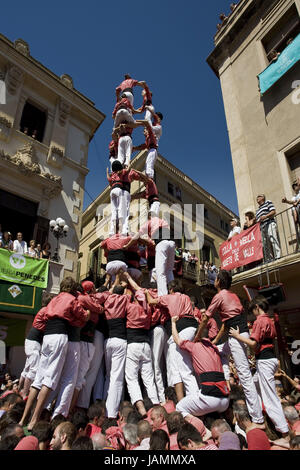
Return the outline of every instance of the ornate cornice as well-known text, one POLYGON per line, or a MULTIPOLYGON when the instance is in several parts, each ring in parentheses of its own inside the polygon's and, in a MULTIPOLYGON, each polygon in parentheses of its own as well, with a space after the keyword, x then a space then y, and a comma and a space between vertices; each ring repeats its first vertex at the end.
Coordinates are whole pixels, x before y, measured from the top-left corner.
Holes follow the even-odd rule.
POLYGON ((7 86, 7 90, 11 95, 15 95, 17 92, 22 83, 24 78, 24 74, 21 69, 14 65, 12 65, 9 69, 8 71, 6 84, 7 86))

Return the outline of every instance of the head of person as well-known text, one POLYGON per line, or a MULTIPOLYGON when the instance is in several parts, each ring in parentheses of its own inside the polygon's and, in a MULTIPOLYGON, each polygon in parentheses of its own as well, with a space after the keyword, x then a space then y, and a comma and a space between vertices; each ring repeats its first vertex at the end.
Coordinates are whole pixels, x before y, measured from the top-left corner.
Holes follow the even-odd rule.
POLYGON ((46 421, 38 421, 34 426, 32 430, 32 436, 34 436, 38 439, 39 447, 40 450, 47 450, 50 444, 52 437, 52 431, 50 423, 46 421))
POLYGON ((224 270, 220 270, 218 273, 214 284, 216 288, 229 290, 231 286, 232 281, 232 277, 229 271, 224 270))
POLYGON ((228 431, 232 431, 230 426, 225 419, 216 419, 212 424, 210 430, 211 430, 212 438, 216 446, 219 446, 220 442, 220 436, 224 433, 228 431))
POLYGON ((134 409, 130 403, 129 405, 121 407, 119 412, 120 416, 120 423, 127 423, 127 420, 128 416, 134 409))
POLYGON ((201 435, 197 429, 192 425, 189 423, 185 423, 181 428, 178 433, 177 436, 177 441, 178 445, 181 450, 191 450, 199 448, 203 443, 203 441, 201 435))
MULTIPOLYGON (((6 230, 3 234, 3 239, 6 241, 10 240, 9 239, 9 232, 7 231, 6 230)), ((1 227, 0 230, 1 232, 1 227)))
POLYGON ((163 114, 160 112, 156 112, 156 116, 158 117, 158 123, 160 123, 163 119, 163 114))
POLYGON ((87 413, 89 420, 89 422, 99 427, 102 425, 105 419, 105 407, 103 403, 99 402, 94 402, 89 408, 87 413))
POLYGON ((115 160, 112 164, 112 172, 117 172, 122 170, 123 169, 123 165, 122 164, 119 160, 115 160))
POLYGON ((124 76, 125 80, 130 79, 131 78, 130 74, 125 74, 124 76))
POLYGON ((165 390, 165 396, 166 400, 170 400, 174 402, 174 404, 178 404, 176 403, 178 402, 176 394, 175 389, 174 387, 167 387, 165 390))
POLYGON ((46 307, 52 299, 53 298, 53 294, 51 294, 47 292, 43 292, 42 299, 42 307, 46 307))
POLYGON ((1 439, 2 440, 6 437, 13 436, 17 437, 20 441, 24 436, 24 431, 22 426, 15 422, 13 423, 10 422, 10 424, 6 425, 6 421, 5 418, 1 424, 1 429, 0 433, 1 439), (2 429, 2 425, 3 423, 3 427, 2 429))
POLYGON ((41 244, 37 244, 36 248, 37 248, 38 251, 41 251, 41 244))
POLYGON ((266 200, 265 195, 263 194, 259 194, 256 199, 258 206, 260 206, 264 204, 266 200))
POLYGON ((17 239, 20 243, 21 242, 23 238, 23 234, 20 232, 18 232, 17 235, 17 239))
POLYGON ((239 221, 235 218, 232 218, 230 221, 230 226, 233 228, 239 225, 238 222, 239 221))
POLYGON ((108 445, 108 443, 105 435, 101 433, 96 433, 92 435, 91 440, 92 438, 93 448, 95 450, 101 450, 108 445))
POLYGON ((137 432, 138 427, 137 424, 126 424, 122 429, 125 440, 125 447, 128 451, 132 446, 137 446, 139 442, 137 432))
POLYGON ((150 438, 150 450, 170 450, 170 440, 168 435, 164 430, 158 429, 157 428, 152 434, 150 438))
POLYGON ((75 412, 72 417, 71 421, 72 423, 75 427, 77 432, 77 437, 84 436, 86 435, 86 427, 89 421, 89 419, 86 411, 82 409, 75 411, 75 412))
POLYGON ((170 293, 177 293, 175 292, 183 293, 183 288, 179 280, 172 280, 168 285, 169 294, 170 293))
POLYGON ((117 285, 113 288, 113 294, 122 295, 124 294, 125 290, 125 286, 117 285))
POLYGON ((72 277, 68 276, 61 282, 60 286, 60 290, 61 294, 63 292, 69 293, 72 295, 76 296, 77 290, 77 283, 72 277))
POLYGON ((51 430, 52 430, 52 434, 53 434, 55 430, 58 425, 67 421, 65 417, 61 414, 57 414, 50 422, 51 430))
POLYGON ((172 412, 168 415, 166 420, 169 433, 169 435, 176 434, 185 423, 185 421, 181 413, 176 411, 175 411, 173 412, 172 412))
POLYGON ((153 431, 154 430, 159 429, 162 425, 166 419, 167 415, 165 408, 160 405, 155 405, 152 409, 150 415, 151 423, 153 431))
POLYGON ((60 424, 55 428, 50 444, 50 450, 70 450, 73 443, 76 437, 77 432, 75 426, 70 422, 67 421, 60 424))
POLYGON ((14 435, 10 435, 0 439, 0 451, 11 450, 15 450, 16 447, 20 441, 20 439, 14 435))
POLYGON ((256 317, 260 314, 263 313, 267 313, 269 309, 269 304, 267 300, 264 296, 260 295, 259 295, 254 298, 253 298, 249 304, 249 312, 253 313, 256 317))
POLYGON ((20 395, 16 393, 11 393, 7 395, 7 396, 0 400, 0 409, 7 411, 8 411, 13 408, 16 403, 21 402, 22 402, 22 399, 20 395))
POLYGON ((292 437, 290 441, 290 450, 300 450, 300 435, 295 435, 297 436, 292 437))
POLYGON ((300 188, 300 186, 298 182, 294 182, 292 185, 292 188, 296 194, 299 192, 300 188))
POLYGON ((93 442, 92 439, 87 436, 79 436, 81 437, 77 437, 75 441, 73 443, 70 450, 94 450, 93 446, 93 442))
POLYGON ((234 416, 237 423, 240 428, 245 431, 247 428, 251 423, 251 419, 246 405, 242 405, 234 404, 233 409, 234 416))
POLYGON ((31 240, 30 243, 30 247, 34 249, 36 245, 36 244, 35 240, 31 240))
POLYGON ((116 419, 106 418, 105 417, 104 421, 101 426, 101 430, 103 434, 106 434, 106 430, 110 428, 111 427, 118 427, 118 423, 116 419))
POLYGON ((142 416, 137 410, 133 409, 132 412, 131 410, 127 416, 127 424, 137 424, 142 420, 142 416))
POLYGON ((298 421, 299 419, 299 415, 295 407, 293 406, 284 406, 284 409, 283 407, 285 417, 290 427, 292 427, 294 423, 298 421))
POLYGON ((249 211, 245 213, 245 224, 248 228, 254 224, 255 222, 255 214, 253 212, 249 211))
POLYGON ((145 420, 140 420, 137 425, 137 435, 139 443, 141 443, 144 439, 149 438, 150 438, 152 434, 152 430, 151 426, 149 422, 145 420))
POLYGON ((42 249, 47 252, 48 251, 52 248, 51 247, 50 243, 46 242, 43 244, 43 248, 42 249))
POLYGON ((96 292, 96 289, 94 283, 91 281, 83 281, 81 284, 82 287, 85 294, 92 294, 96 292))

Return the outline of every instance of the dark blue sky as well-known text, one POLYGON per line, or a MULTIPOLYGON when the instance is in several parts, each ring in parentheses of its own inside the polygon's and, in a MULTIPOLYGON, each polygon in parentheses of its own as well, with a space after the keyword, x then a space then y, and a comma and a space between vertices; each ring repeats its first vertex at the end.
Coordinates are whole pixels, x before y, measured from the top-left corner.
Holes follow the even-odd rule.
MULTIPOLYGON (((133 0, 129 1, 87 0, 83 2, 55 0, 46 3, 34 0, 27 2, 17 0, 10 4, 6 2, 1 7, 1 32, 11 40, 22 38, 30 44, 30 54, 58 75, 65 73, 72 75, 75 88, 91 99, 107 117, 90 145, 88 165, 90 172, 86 179, 86 189, 93 199, 102 191, 107 183, 105 174, 108 163, 108 145, 113 121, 111 115, 115 102, 115 88, 122 80, 124 73, 130 73, 134 78, 147 81, 153 93, 153 103, 156 109, 164 114, 163 133, 160 143, 160 153, 231 209, 237 213, 237 203, 228 136, 220 85, 219 81, 206 63, 206 59, 213 48, 213 38, 221 12, 229 13, 230 0, 212 0, 208 3, 197 0, 153 0, 148 2, 133 0)), ((138 129, 134 134, 134 144, 139 145, 144 139, 138 129)), ((135 105, 140 103, 140 89, 136 88, 135 105)), ((84 208, 92 201, 86 194, 84 208)))

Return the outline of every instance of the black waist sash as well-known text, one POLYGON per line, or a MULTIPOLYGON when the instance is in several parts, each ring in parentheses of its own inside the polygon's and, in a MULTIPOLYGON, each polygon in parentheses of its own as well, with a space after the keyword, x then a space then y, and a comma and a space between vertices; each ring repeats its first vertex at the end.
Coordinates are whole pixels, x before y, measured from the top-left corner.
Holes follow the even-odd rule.
POLYGON ((133 94, 133 89, 131 88, 124 88, 126 89, 122 90, 122 93, 127 92, 129 92, 133 94))
POLYGON ((43 331, 36 329, 38 328, 32 327, 31 328, 28 333, 26 340, 36 341, 41 344, 42 344, 43 339, 43 335, 44 335, 43 331))
POLYGON ((122 339, 127 339, 126 332, 126 318, 117 318, 113 319, 107 320, 108 328, 108 338, 112 338, 116 337, 122 339))
POLYGON ((121 249, 116 249, 118 250, 111 250, 108 252, 107 261, 107 262, 116 261, 123 261, 125 264, 127 256, 125 251, 121 249))
POLYGON ((229 392, 225 378, 224 373, 215 371, 209 371, 211 372, 206 372, 199 375, 199 380, 201 384, 201 393, 205 395, 221 398, 227 397, 229 396, 229 392))
POLYGON ((121 181, 117 181, 113 183, 112 182, 111 189, 113 189, 118 188, 123 189, 123 183, 121 181))
POLYGON ((123 184, 122 189, 126 191, 130 192, 130 188, 131 186, 129 182, 123 182, 123 184))
POLYGON ((47 321, 44 333, 44 335, 55 334, 68 334, 68 329, 69 323, 67 320, 60 318, 54 318, 47 321))
POLYGON ((148 201, 150 205, 154 202, 157 201, 159 201, 159 197, 158 194, 152 194, 154 195, 150 195, 148 198, 148 201))
POLYGON ((273 344, 272 346, 266 348, 262 350, 262 351, 255 355, 257 361, 258 360, 262 360, 274 358, 276 357, 274 350, 273 344))
MULTIPOLYGON (((199 324, 195 318, 190 316, 185 316, 187 317, 181 317, 176 323, 176 327, 179 334, 182 330, 183 330, 190 327, 198 328, 199 324)), ((171 336, 172 332, 172 326, 171 319, 168 319, 164 325, 167 333, 169 337, 171 336)))
POLYGON ((240 333, 244 333, 245 332, 249 333, 249 328, 248 328, 246 316, 241 314, 242 315, 233 316, 235 317, 230 318, 224 322, 226 329, 228 329, 232 327, 235 328, 238 326, 239 328, 240 333))
POLYGON ((96 330, 102 333, 104 337, 104 338, 108 338, 108 326, 107 321, 105 317, 106 316, 102 314, 100 315, 99 316, 98 321, 96 326, 96 330))
POLYGON ((139 263, 140 259, 140 257, 138 253, 133 251, 127 251, 126 256, 126 262, 128 265, 129 266, 135 267, 132 263, 132 261, 135 261, 139 263))
POLYGON ((155 266, 155 256, 148 256, 147 259, 147 266, 149 271, 153 269, 155 266))
POLYGON ((80 336, 81 328, 73 326, 69 324, 68 327, 68 341, 71 342, 80 342, 80 336))
POLYGON ((128 344, 133 343, 141 343, 145 342, 149 344, 150 344, 149 330, 145 329, 137 328, 127 328, 127 340, 128 344))
POLYGON ((96 324, 90 320, 89 320, 83 328, 81 329, 80 334, 80 341, 88 342, 89 343, 93 343, 95 334, 96 324))

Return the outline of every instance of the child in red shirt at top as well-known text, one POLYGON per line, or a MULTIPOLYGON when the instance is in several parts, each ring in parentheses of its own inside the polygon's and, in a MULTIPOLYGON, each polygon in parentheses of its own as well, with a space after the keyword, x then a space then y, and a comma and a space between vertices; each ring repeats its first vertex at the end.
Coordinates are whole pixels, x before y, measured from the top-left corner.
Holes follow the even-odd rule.
POLYGON ((262 296, 257 296, 249 303, 249 311, 253 313, 256 317, 250 337, 246 338, 239 334, 239 329, 230 328, 229 334, 250 347, 255 350, 256 361, 256 365, 261 394, 266 411, 275 426, 276 430, 282 433, 284 438, 288 436, 288 426, 283 411, 279 397, 277 396, 274 376, 278 368, 278 361, 274 352, 273 340, 276 336, 276 332, 274 322, 268 315, 269 305, 266 299, 262 296))

